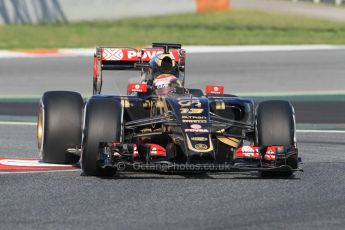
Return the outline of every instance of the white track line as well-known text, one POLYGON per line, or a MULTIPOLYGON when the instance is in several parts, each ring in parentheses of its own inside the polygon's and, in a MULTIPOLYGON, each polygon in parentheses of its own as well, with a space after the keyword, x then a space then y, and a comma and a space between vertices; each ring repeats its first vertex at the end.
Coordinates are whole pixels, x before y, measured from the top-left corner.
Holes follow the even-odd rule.
POLYGON ((302 133, 338 133, 345 134, 345 130, 298 130, 295 132, 302 133))
MULTIPOLYGON (((323 44, 319 45, 254 45, 232 46, 182 46, 189 53, 227 53, 250 52, 258 52, 295 51, 306 51, 329 50, 344 50, 345 46, 339 45, 330 45, 323 44)), ((91 56, 95 53, 95 48, 77 48, 75 49, 60 49, 56 52, 43 54, 26 52, 20 51, 0 50, 0 59, 5 58, 39 58, 62 57, 70 57, 91 56)))
POLYGON ((26 174, 41 173, 50 173, 54 172, 52 173, 63 172, 73 172, 80 171, 80 169, 71 169, 69 170, 55 170, 39 171, 29 171, 23 172, 25 171, 19 172, 14 171, 12 172, 0 172, 0 176, 2 174, 26 174))
POLYGON ((183 46, 188 53, 224 53, 253 52, 266 52, 287 51, 304 51, 327 50, 340 50, 345 49, 345 46, 329 45, 245 45, 243 46, 183 46))
POLYGON ((16 125, 31 126, 35 126, 38 124, 35 122, 18 122, 4 121, 0 121, 0 125, 16 125))

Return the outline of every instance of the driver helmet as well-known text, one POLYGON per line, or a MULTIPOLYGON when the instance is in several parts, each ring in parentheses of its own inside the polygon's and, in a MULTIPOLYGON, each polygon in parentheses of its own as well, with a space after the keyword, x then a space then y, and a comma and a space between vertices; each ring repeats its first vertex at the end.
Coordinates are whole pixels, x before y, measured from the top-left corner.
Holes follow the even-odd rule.
POLYGON ((171 74, 161 74, 154 79, 153 84, 153 92, 159 96, 166 96, 170 94, 171 93, 179 94, 183 94, 184 92, 184 88, 181 80, 178 79, 178 78, 171 74))

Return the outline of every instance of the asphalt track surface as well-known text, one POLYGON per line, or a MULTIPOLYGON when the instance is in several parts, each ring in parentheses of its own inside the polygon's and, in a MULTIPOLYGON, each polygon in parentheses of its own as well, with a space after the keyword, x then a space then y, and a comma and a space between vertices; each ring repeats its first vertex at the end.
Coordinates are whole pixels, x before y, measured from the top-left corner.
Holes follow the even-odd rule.
MULTIPOLYGON (((345 71, 344 64, 345 50, 316 50, 314 51, 256 52, 228 53, 187 54, 186 81, 187 87, 204 88, 206 84, 224 84, 226 92, 235 94, 244 93, 275 93, 279 94, 293 92, 307 93, 320 92, 345 92, 345 71)), ((74 58, 36 58, 0 59, 0 74, 1 78, 0 95, 39 95, 48 90, 70 90, 79 92, 86 96, 92 94, 92 68, 93 60, 89 57, 78 57, 74 58)), ((139 82, 139 72, 131 71, 106 71, 104 75, 103 93, 126 93, 127 82, 139 82)))
MULTIPOLYGON (((117 177, 109 179, 81 176, 81 172, 68 172, 25 174, 0 174, 1 187, 0 200, 0 215, 1 229, 344 229, 345 219, 345 159, 344 144, 345 134, 298 133, 299 147, 305 172, 296 174, 293 179, 259 179, 257 174, 211 174, 189 175, 170 175, 147 173, 121 173, 117 177)), ((1 154, 10 157, 36 157, 35 127, 3 125, 1 129, 1 154)))
MULTIPOLYGON (((254 173, 181 175, 171 175, 147 173, 121 173, 116 177, 109 179, 81 176, 81 171, 70 172, 15 174, 0 174, 0 229, 203 229, 345 229, 345 153, 344 149, 345 133, 298 132, 297 136, 305 173, 297 173, 294 178, 288 179, 277 178, 261 179, 254 173)), ((345 84, 344 71, 344 61, 345 51, 311 51, 307 52, 282 52, 227 54, 210 54, 210 59, 197 55, 190 55, 189 76, 187 83, 196 87, 201 86, 208 82, 223 83, 229 92, 249 92, 342 91, 345 84)), ((60 89, 80 91, 84 94, 91 94, 91 61, 86 58, 71 58, 65 59, 51 58, 49 59, 0 59, 1 94, 40 95, 44 90, 60 89)), ((0 156, 37 158, 35 126, 25 125, 0 125, 0 156)), ((124 85, 128 82, 128 77, 137 75, 134 73, 118 76, 124 85)), ((316 111, 314 117, 323 116, 316 111)), ((119 84, 112 87, 122 89, 119 84)))

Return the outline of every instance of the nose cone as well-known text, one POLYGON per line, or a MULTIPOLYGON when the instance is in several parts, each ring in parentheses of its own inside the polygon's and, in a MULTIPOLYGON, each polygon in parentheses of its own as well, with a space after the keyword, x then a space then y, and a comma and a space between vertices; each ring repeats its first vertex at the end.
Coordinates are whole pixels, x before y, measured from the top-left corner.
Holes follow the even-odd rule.
POLYGON ((207 98, 169 98, 168 100, 175 114, 177 119, 180 121, 182 134, 184 137, 186 149, 186 155, 190 162, 203 162, 207 163, 215 161, 215 154, 213 145, 211 137, 211 127, 209 117, 209 102, 207 98))
POLYGON ((189 128, 184 129, 186 139, 187 151, 188 151, 187 155, 190 161, 191 162, 195 161, 196 162, 204 162, 202 161, 213 162, 215 159, 215 155, 214 148, 211 137, 210 132, 210 125, 206 123, 207 124, 191 124, 189 128))

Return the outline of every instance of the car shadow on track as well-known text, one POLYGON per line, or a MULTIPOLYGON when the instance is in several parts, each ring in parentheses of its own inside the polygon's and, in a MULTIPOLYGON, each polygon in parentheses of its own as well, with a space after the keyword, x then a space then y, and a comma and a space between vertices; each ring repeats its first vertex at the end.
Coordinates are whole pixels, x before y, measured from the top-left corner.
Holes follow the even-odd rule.
POLYGON ((135 172, 121 172, 112 177, 99 177, 100 179, 109 180, 134 180, 155 179, 159 180, 163 179, 168 180, 178 180, 193 179, 200 180, 200 179, 207 180, 273 180, 300 180, 301 178, 297 175, 292 176, 288 178, 284 177, 275 176, 271 177, 262 177, 257 173, 160 173, 155 173, 139 172, 141 173, 135 172))

